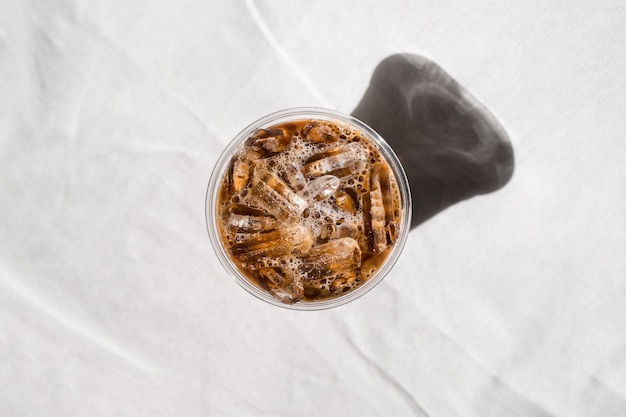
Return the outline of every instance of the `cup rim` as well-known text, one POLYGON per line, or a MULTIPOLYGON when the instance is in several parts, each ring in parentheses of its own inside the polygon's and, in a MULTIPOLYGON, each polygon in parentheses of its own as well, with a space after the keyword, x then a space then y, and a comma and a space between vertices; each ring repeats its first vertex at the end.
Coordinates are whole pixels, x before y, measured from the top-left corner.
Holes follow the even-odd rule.
POLYGON ((370 291, 386 277, 398 259, 406 243, 411 223, 412 203, 408 179, 399 159, 389 144, 374 129, 355 117, 333 110, 317 107, 294 107, 273 112, 254 121, 238 133, 228 144, 219 157, 213 168, 207 187, 205 202, 205 216, 207 231, 215 253, 227 273, 236 283, 253 296, 270 304, 290 310, 311 311, 328 309, 344 305, 361 297, 370 291), (261 288, 252 283, 240 272, 227 253, 220 239, 217 221, 217 192, 234 151, 256 130, 280 122, 295 121, 310 118, 319 118, 353 125, 369 138, 376 145, 394 173, 400 194, 402 214, 401 218, 400 233, 389 254, 375 274, 355 289, 339 296, 317 301, 302 301, 291 304, 283 303, 261 288))

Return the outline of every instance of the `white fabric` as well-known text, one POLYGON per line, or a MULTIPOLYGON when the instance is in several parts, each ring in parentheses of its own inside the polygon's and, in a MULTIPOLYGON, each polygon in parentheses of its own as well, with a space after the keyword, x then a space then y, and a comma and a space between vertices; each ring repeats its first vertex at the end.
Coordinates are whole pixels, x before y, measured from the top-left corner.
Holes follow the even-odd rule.
POLYGON ((0 416, 405 416, 626 416, 626 141, 626 56, 625 7, 622 1, 523 2, 319 1, 176 1, 0 0, 0 416), (438 63, 498 116, 513 138, 517 172, 502 191, 457 204, 411 232, 404 254, 383 283, 361 299, 340 308, 319 312, 293 312, 254 299, 227 277, 210 246, 204 221, 204 198, 209 175, 224 145, 244 126, 269 112, 293 106, 323 106, 350 113, 364 92, 375 65, 386 56, 401 52, 424 54, 438 63))

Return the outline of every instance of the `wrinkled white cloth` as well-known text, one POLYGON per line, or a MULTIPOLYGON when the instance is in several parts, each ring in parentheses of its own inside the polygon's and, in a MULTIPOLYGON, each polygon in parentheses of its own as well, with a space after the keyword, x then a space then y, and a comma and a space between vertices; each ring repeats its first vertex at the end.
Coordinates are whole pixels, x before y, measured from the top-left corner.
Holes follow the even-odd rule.
POLYGON ((0 0, 0 416, 409 416, 626 416, 626 141, 626 35, 624 2, 412 2, 399 0, 350 2, 179 1, 0 0), (375 65, 388 55, 404 52, 422 54, 437 62, 493 112, 508 130, 515 148, 516 171, 511 182, 500 191, 455 205, 411 232, 403 255, 387 278, 365 297, 339 308, 318 312, 295 312, 274 307, 250 296, 228 277, 211 249, 204 220, 204 197, 210 173, 222 149, 241 128, 269 112, 295 106, 322 106, 349 113, 361 99, 375 65))

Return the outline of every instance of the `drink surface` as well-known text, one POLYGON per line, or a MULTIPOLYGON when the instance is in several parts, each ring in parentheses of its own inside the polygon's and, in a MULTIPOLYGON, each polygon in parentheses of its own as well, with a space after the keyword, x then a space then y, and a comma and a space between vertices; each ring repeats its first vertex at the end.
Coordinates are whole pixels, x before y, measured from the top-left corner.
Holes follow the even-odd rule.
POLYGON ((231 259, 243 276, 284 303, 309 302, 341 296, 353 290, 374 276, 389 254, 399 235, 401 224, 401 200, 395 176, 375 143, 351 125, 323 120, 306 119, 277 125, 255 131, 234 153, 218 191, 217 216, 220 239, 231 259))

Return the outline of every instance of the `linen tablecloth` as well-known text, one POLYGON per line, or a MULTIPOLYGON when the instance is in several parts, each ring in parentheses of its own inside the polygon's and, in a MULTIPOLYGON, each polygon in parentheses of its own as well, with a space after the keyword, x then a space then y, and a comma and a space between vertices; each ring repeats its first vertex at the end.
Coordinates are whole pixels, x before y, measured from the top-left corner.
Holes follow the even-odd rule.
POLYGON ((0 13, 0 416, 9 416, 529 416, 626 416, 626 141, 626 7, 622 1, 587 2, 373 1, 177 1, 1 0, 0 13), (515 151, 516 169, 512 180, 499 191, 459 203, 412 230, 401 258, 382 283, 361 299, 335 309, 317 312, 294 312, 265 304, 246 293, 226 275, 209 244, 204 217, 204 199, 209 176, 222 149, 244 126, 272 111, 295 106, 320 106, 350 113, 362 97, 375 66, 386 57, 398 53, 420 54, 436 62, 494 113, 509 133, 515 151))

